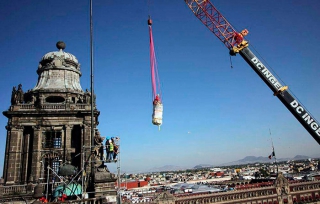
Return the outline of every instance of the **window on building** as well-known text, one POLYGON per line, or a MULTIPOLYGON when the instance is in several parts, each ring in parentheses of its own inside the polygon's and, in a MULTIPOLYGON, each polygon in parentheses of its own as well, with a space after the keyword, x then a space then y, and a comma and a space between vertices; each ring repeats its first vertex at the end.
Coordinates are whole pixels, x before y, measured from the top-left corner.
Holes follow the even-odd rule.
POLYGON ((60 162, 59 161, 59 157, 58 157, 54 158, 54 160, 52 162, 52 168, 54 172, 58 173, 59 171, 60 162))
POLYGON ((44 136, 44 145, 43 143, 44 148, 61 148, 62 146, 62 132, 60 131, 45 131, 47 132, 43 132, 44 136))
POLYGON ((44 160, 44 164, 42 174, 41 176, 43 180, 41 181, 44 182, 59 182, 60 180, 58 176, 57 176, 59 172, 61 163, 60 157, 56 155, 51 153, 47 153, 45 156, 44 160), (49 176, 48 174, 49 172, 49 176))

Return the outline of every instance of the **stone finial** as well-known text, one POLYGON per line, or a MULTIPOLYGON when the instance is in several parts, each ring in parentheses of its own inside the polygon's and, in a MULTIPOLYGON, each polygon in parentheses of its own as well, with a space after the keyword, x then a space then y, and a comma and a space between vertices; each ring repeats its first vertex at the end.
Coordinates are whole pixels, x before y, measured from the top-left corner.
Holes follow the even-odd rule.
POLYGON ((66 46, 66 45, 63 41, 59 41, 56 43, 56 47, 60 50, 64 50, 66 46))

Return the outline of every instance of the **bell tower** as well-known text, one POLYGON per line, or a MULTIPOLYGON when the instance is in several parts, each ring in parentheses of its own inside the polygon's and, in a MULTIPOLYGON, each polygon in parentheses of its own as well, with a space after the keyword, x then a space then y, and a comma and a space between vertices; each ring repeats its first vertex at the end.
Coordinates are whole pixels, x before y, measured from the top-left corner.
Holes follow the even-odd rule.
POLYGON ((91 100, 93 100, 94 114, 94 120, 93 128, 97 130, 99 112, 96 107, 95 102, 95 97, 92 97, 88 90, 83 91, 80 82, 81 73, 80 68, 80 64, 75 56, 64 51, 66 47, 64 42, 59 41, 56 45, 58 50, 45 54, 41 59, 37 68, 38 80, 34 88, 24 92, 21 83, 17 87, 13 87, 10 107, 2 114, 8 118, 6 140, 4 172, 4 181, 6 185, 15 184, 23 184, 36 181, 44 182, 46 178, 54 179, 54 175, 47 171, 48 167, 57 172, 61 166, 67 162, 67 158, 71 157, 71 164, 78 169, 85 168, 85 173, 90 174, 90 167, 85 164, 83 157, 89 157, 86 151, 90 153, 90 149, 85 151, 83 147, 91 147, 91 100))

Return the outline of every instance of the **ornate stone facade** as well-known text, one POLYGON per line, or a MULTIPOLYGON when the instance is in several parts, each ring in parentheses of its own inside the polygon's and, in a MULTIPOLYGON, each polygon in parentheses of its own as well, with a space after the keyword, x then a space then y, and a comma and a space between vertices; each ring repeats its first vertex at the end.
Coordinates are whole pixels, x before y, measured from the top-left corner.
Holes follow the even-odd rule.
MULTIPOLYGON (((237 189, 233 191, 214 193, 191 194, 187 195, 185 194, 177 195, 175 198, 175 204, 207 204, 212 203, 227 204, 231 204, 235 203, 240 204, 283 204, 306 203, 320 203, 320 180, 304 182, 295 181, 289 183, 287 179, 280 173, 275 182, 267 186, 261 187, 256 186, 250 187, 243 189, 237 189)), ((167 202, 154 202, 152 203, 163 204, 167 202)))
MULTIPOLYGON (((71 156, 71 164, 79 169, 83 169, 86 175, 90 175, 91 151, 91 94, 88 90, 83 91, 80 84, 81 73, 78 61, 74 55, 64 52, 65 44, 62 42, 57 42, 58 51, 48 53, 43 56, 39 63, 37 71, 38 75, 38 81, 34 88, 24 92, 21 83, 17 88, 13 86, 11 101, 11 107, 2 113, 8 118, 4 168, 4 181, 5 185, 16 184, 25 184, 31 182, 45 182, 48 178, 51 180, 54 174, 47 170, 57 171, 61 165, 65 163, 68 156, 71 156)), ((93 102, 94 112, 94 128, 97 129, 99 112, 96 108, 95 100, 93 102)))

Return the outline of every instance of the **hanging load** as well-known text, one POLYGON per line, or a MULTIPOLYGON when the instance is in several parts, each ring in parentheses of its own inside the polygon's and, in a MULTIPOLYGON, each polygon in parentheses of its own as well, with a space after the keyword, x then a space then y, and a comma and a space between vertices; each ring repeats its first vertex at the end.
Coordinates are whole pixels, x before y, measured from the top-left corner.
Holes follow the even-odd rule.
POLYGON ((154 125, 158 125, 160 130, 160 127, 162 123, 163 106, 161 102, 160 97, 157 95, 154 100, 153 103, 153 107, 152 122, 154 125))
POLYGON ((160 83, 157 66, 155 53, 153 40, 152 31, 152 26, 151 28, 152 22, 152 21, 150 17, 149 15, 148 24, 149 28, 150 44, 150 60, 151 72, 152 92, 153 111, 152 118, 152 122, 153 124, 158 126, 160 131, 160 127, 162 124, 163 106, 161 98, 161 94, 160 83))

